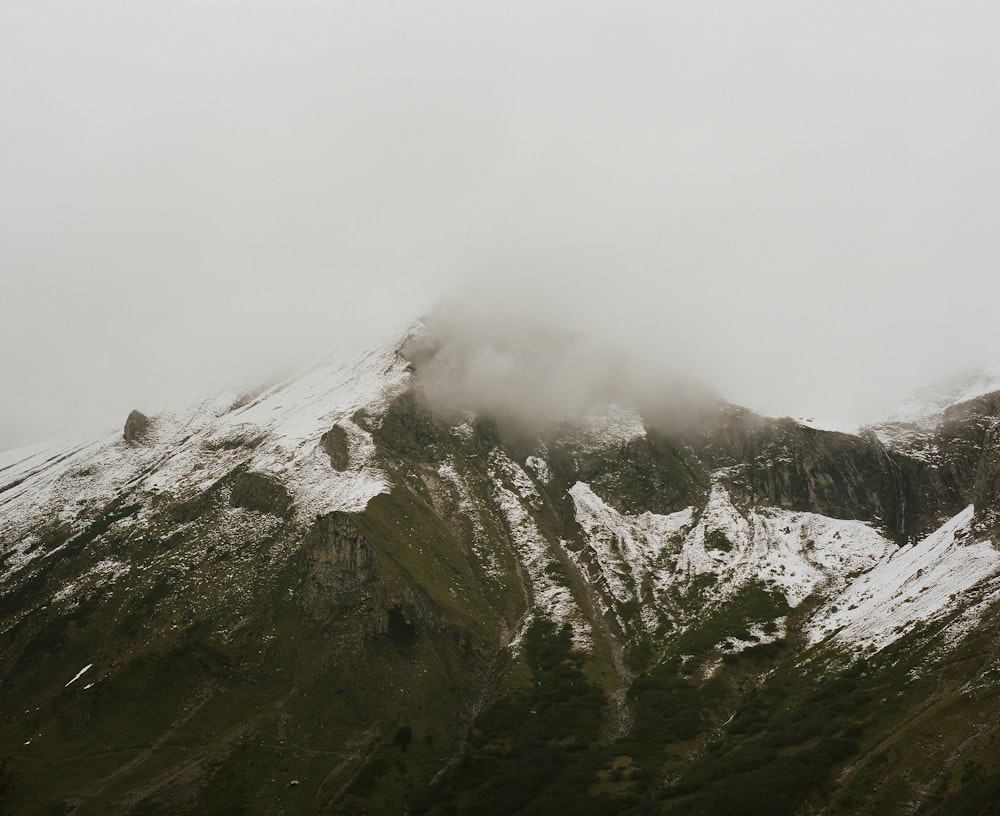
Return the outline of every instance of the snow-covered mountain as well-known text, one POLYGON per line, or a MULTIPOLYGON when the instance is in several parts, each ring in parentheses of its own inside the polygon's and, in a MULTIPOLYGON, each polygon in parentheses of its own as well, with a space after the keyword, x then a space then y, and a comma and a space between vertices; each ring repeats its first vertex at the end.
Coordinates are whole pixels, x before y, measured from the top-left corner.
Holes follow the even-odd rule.
POLYGON ((889 417, 889 421, 904 422, 932 422, 942 416, 948 408, 1000 390, 1000 365, 988 367, 980 367, 966 371, 937 383, 919 389, 904 400, 889 417))
POLYGON ((424 402, 420 375, 436 351, 421 324, 379 345, 343 351, 307 374, 252 395, 227 394, 154 418, 133 412, 116 435, 0 454, 0 611, 2 742, 9 808, 15 813, 935 813, 988 812, 1000 795, 1000 760, 988 747, 1000 736, 1000 550, 1000 393, 985 379, 931 400, 913 416, 847 434, 763 416, 711 399, 681 429, 612 398, 536 432, 454 406, 446 413, 424 402))

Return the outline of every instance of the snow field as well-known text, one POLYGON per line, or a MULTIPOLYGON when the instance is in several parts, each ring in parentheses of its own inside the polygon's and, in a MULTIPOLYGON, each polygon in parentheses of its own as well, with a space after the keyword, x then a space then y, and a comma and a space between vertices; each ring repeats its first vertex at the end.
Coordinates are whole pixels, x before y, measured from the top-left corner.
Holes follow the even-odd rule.
MULTIPOLYGON (((836 641, 861 651, 877 651, 890 643, 917 623, 938 620, 956 606, 961 597, 976 585, 1000 571, 1000 554, 990 542, 967 543, 967 536, 973 517, 973 509, 971 505, 917 544, 907 545, 891 553, 840 593, 829 598, 813 617, 807 630, 810 642, 815 643, 832 636, 836 641)), ((985 610, 986 602, 969 607, 954 625, 955 637, 972 627, 985 610)))
POLYGON ((554 580, 553 575, 560 573, 561 565, 552 553, 551 545, 542 533, 522 502, 540 502, 540 497, 530 479, 521 468, 498 449, 491 452, 489 470, 492 481, 492 498, 504 516, 514 545, 531 584, 532 604, 536 613, 541 614, 559 624, 569 623, 572 627, 574 646, 579 649, 588 649, 592 642, 591 629, 568 587, 554 580), (504 483, 511 483, 517 492, 506 487, 504 483))
MULTIPOLYGON (((667 516, 645 513, 638 516, 623 515, 604 502, 583 482, 570 489, 578 522, 587 534, 587 544, 597 559, 610 592, 618 602, 645 601, 635 588, 652 584, 655 598, 662 598, 672 589, 683 589, 695 576, 712 575, 718 579, 710 591, 712 602, 722 602, 752 580, 781 590, 790 606, 796 606, 817 589, 844 587, 848 577, 873 567, 896 546, 866 523, 770 508, 742 511, 736 507, 718 475, 699 518, 693 506, 667 516)), ((642 609, 643 624, 651 631, 657 619, 654 610, 642 609)))
MULTIPOLYGON (((198 495, 239 465, 274 477, 290 491, 299 519, 307 521, 324 512, 362 510, 374 496, 389 489, 388 479, 374 464, 375 447, 370 435, 352 420, 362 408, 377 415, 409 384, 408 364, 397 352, 407 333, 368 349, 345 348, 301 377, 270 388, 245 405, 231 391, 188 406, 181 412, 153 416, 146 440, 129 445, 118 432, 79 443, 57 442, 4 453, 0 462, 0 528, 0 581, 5 581, 45 553, 37 536, 28 533, 51 519, 61 520, 76 535, 112 500, 131 491, 136 498, 166 495, 181 499, 198 495), (336 424, 344 430, 349 440, 351 465, 346 471, 335 471, 320 443, 321 436, 336 424)), ((147 518, 153 501, 144 501, 139 519, 147 518)))

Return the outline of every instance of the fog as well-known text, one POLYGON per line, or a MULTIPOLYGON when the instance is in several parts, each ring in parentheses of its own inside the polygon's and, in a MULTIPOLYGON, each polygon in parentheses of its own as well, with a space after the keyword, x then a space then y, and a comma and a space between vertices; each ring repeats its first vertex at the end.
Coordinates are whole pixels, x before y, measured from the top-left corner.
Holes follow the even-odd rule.
POLYGON ((68 2, 6 4, 0 10, 0 450, 55 435, 120 426, 131 407, 150 412, 233 382, 267 378, 350 338, 379 336, 449 302, 458 318, 510 331, 512 342, 565 330, 577 339, 551 358, 562 374, 580 372, 577 402, 605 380, 601 366, 653 383, 677 372, 694 373, 718 393, 763 412, 862 420, 887 410, 909 390, 962 368, 1000 362, 998 244, 1000 205, 1000 8, 985 2, 748 3, 430 2, 68 2))
POLYGON ((485 416, 498 423, 502 431, 548 437, 564 423, 603 415, 609 403, 633 407, 654 429, 672 434, 698 430, 705 419, 715 416, 722 400, 678 354, 677 360, 644 350, 635 344, 636 334, 604 333, 595 325, 573 327, 571 319, 552 320, 526 309, 498 308, 497 299, 487 299, 479 291, 464 298, 454 297, 441 302, 421 321, 426 328, 404 344, 403 353, 416 367, 417 394, 437 418, 458 422, 472 415, 485 416))

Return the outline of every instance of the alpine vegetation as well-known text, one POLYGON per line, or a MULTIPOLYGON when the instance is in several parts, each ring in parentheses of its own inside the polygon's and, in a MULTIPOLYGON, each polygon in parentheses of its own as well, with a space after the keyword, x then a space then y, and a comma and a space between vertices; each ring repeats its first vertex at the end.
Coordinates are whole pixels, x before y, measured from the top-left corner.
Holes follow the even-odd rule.
POLYGON ((342 350, 308 372, 254 393, 226 392, 172 413, 131 412, 116 434, 11 451, 0 456, 0 743, 2 800, 11 813, 618 814, 949 814, 994 812, 1000 804, 1000 553, 996 545, 1000 512, 1000 383, 979 377, 951 401, 849 433, 758 415, 680 378, 645 372, 591 340, 550 330, 432 317, 380 342, 342 350))

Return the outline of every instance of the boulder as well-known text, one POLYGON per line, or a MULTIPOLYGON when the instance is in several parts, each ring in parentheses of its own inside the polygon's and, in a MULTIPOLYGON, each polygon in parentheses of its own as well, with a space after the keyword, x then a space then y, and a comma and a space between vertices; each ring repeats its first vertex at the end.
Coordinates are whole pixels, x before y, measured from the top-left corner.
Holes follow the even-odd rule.
POLYGON ((320 441, 330 460, 332 467, 338 471, 346 470, 350 465, 349 444, 347 433, 338 425, 334 425, 331 429, 322 435, 320 441))
POLYGON ((151 419, 137 410, 132 410, 126 420, 124 427, 123 435, 125 442, 134 443, 142 441, 146 435, 151 425, 151 419))

